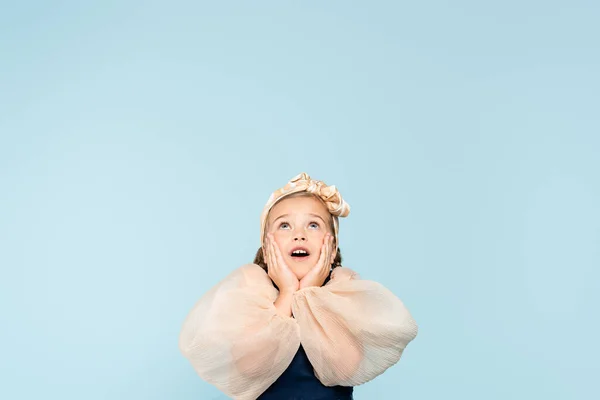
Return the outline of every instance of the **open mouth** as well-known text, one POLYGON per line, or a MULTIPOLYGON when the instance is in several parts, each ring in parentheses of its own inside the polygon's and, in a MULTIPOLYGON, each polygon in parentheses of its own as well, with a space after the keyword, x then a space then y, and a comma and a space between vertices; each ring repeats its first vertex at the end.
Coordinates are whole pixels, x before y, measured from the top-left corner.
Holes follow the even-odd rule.
POLYGON ((310 254, 308 250, 307 249, 298 247, 298 248, 293 249, 290 254, 291 257, 297 258, 301 258, 308 257, 310 254))

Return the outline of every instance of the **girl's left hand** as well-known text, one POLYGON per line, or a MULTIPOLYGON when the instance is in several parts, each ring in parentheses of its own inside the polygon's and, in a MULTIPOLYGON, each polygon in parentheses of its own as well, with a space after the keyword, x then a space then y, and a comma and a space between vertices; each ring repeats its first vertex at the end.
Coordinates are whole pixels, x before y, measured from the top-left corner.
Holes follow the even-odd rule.
POLYGON ((320 257, 316 264, 300 281, 299 289, 312 286, 316 286, 318 287, 322 286, 324 282, 329 275, 332 263, 335 256, 333 254, 333 241, 334 237, 329 233, 327 233, 324 238, 323 244, 321 248, 320 257))

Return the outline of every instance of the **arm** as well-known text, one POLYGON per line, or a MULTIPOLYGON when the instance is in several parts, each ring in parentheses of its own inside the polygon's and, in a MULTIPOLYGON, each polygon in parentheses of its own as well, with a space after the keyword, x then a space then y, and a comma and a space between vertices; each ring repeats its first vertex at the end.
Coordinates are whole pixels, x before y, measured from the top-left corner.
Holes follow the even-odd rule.
POLYGON ((418 328, 414 320, 400 299, 379 283, 360 279, 355 273, 347 268, 342 267, 334 270, 331 281, 323 287, 313 287, 299 290, 294 297, 293 312, 302 332, 302 343, 320 381, 325 385, 357 386, 373 379, 398 362, 405 348, 416 336, 418 328))
MULTIPOLYGON (((251 347, 237 344, 232 349, 238 371, 248 377, 259 378, 263 372, 262 365, 271 365, 276 363, 276 354, 265 350, 279 347, 280 337, 277 335, 264 338, 268 341, 260 346, 256 345, 251 347)), ((292 318, 291 305, 293 297, 293 293, 279 293, 273 305, 277 314, 274 318, 284 323, 280 334, 284 337, 292 337, 297 336, 297 330, 298 326, 292 318)), ((247 328, 246 334, 253 337, 260 336, 264 326, 260 323, 247 328)), ((299 339, 296 348, 296 352, 299 345, 299 339)))
POLYGON ((277 311, 278 315, 289 318, 292 317, 292 304, 294 292, 280 292, 277 298, 274 303, 274 305, 277 311))
POLYGON ((296 321, 292 318, 279 315, 275 304, 278 294, 265 272, 258 265, 246 265, 233 272, 203 296, 195 305, 184 321, 179 339, 180 351, 191 363, 198 375, 207 382, 215 386, 231 398, 238 400, 254 400, 271 385, 285 370, 293 358, 299 347, 299 331, 296 321))

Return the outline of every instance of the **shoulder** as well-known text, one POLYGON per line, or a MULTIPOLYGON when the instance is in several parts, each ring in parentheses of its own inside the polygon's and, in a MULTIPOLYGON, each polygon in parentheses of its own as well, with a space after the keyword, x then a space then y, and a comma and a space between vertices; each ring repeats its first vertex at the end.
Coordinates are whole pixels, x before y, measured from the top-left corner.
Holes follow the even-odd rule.
POLYGON ((227 276, 227 280, 235 281, 239 284, 243 286, 267 285, 271 285, 271 279, 263 268, 256 264, 245 264, 235 269, 227 276))
POLYGON ((335 284, 350 285, 354 287, 377 289, 386 289, 384 284, 370 279, 363 279, 358 272, 350 268, 346 267, 337 267, 332 270, 330 280, 327 284, 335 284))
POLYGON ((236 293, 239 295, 246 295, 250 293, 259 294, 265 294, 271 297, 276 290, 265 270, 256 264, 245 264, 230 271, 217 282, 203 297, 211 298, 215 296, 220 296, 225 295, 230 296, 236 293))
POLYGON ((331 280, 334 281, 355 280, 359 280, 360 278, 359 274, 351 268, 346 267, 338 267, 334 268, 331 274, 331 280))

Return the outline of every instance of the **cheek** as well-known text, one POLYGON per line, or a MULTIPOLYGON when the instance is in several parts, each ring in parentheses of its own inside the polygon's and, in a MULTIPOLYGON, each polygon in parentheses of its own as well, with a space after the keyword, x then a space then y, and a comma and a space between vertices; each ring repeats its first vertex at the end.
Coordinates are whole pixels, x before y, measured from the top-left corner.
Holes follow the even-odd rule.
POLYGON ((273 236, 278 246, 281 247, 285 240, 289 235, 285 235, 287 231, 276 230, 278 231, 273 232, 273 236))
POLYGON ((308 235, 314 243, 315 242, 322 243, 324 237, 326 233, 325 231, 317 230, 318 231, 313 231, 308 233, 308 235))

